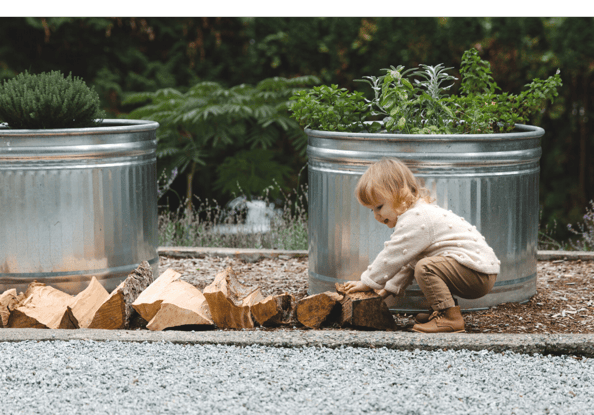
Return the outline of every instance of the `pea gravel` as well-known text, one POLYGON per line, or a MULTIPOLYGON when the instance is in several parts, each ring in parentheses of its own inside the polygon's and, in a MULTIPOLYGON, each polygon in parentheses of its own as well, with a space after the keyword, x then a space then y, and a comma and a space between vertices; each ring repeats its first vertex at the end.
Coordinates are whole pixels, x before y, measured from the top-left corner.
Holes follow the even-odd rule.
POLYGON ((271 347, 259 345, 241 347, 230 345, 176 344, 168 342, 136 342, 72 340, 68 341, 46 341, 0 342, 0 413, 5 414, 68 414, 83 413, 116 414, 161 413, 190 414, 198 413, 253 414, 343 414, 376 413, 407 414, 594 414, 594 358, 461 350, 435 351, 415 350, 407 351, 378 348, 271 347))

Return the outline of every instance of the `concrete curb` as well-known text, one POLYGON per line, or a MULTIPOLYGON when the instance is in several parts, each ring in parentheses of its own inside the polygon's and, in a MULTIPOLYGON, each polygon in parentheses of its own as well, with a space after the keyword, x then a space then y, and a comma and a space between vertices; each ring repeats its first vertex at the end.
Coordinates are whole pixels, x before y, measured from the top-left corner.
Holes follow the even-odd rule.
POLYGON ((207 256, 224 257, 231 257, 243 260, 247 262, 255 262, 262 259, 269 258, 279 258, 283 259, 308 257, 308 251, 304 250, 298 251, 263 249, 237 248, 212 248, 206 247, 202 248, 188 247, 158 247, 158 255, 168 256, 176 258, 202 258, 207 256))
MULTIPOLYGON (((207 256, 226 257, 231 257, 243 260, 249 262, 253 262, 267 258, 279 258, 283 259, 296 258, 303 258, 308 256, 308 250, 296 250, 292 251, 288 250, 259 249, 239 248, 213 248, 181 247, 158 247, 158 255, 168 256, 176 258, 202 258, 207 256)), ((586 260, 594 260, 594 252, 574 251, 537 251, 537 259, 540 261, 549 261, 556 260, 563 261, 586 260)))
POLYGON ((572 261, 579 260, 586 261, 590 261, 594 260, 594 252, 578 251, 538 251, 537 259, 541 261, 562 260, 572 261))
POLYGON ((408 332, 378 332, 343 330, 286 330, 267 331, 258 329, 231 331, 224 330, 191 332, 187 331, 172 331, 154 332, 146 330, 96 330, 88 329, 66 330, 22 329, 0 329, 0 342, 43 341, 67 341, 74 340, 99 341, 146 342, 169 342, 178 344, 225 345, 245 346, 256 345, 275 347, 324 347, 335 348, 344 347, 385 348, 411 351, 417 349, 430 351, 441 350, 487 350, 495 352, 511 352, 527 354, 537 353, 547 355, 570 355, 594 357, 594 334, 552 334, 544 335, 522 334, 441 334, 431 335, 408 332))

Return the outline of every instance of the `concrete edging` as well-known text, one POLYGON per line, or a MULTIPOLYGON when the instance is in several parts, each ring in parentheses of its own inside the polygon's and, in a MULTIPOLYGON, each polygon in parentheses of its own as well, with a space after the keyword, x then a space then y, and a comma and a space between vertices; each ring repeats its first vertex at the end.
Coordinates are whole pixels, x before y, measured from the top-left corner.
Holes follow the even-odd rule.
POLYGON ((308 256, 308 251, 304 250, 287 250, 265 249, 237 248, 221 248, 199 247, 158 247, 158 254, 178 258, 202 258, 207 256, 226 257, 231 257, 243 260, 249 262, 255 262, 262 259, 269 258, 271 259, 276 258, 286 259, 293 258, 302 258, 308 256))
MULTIPOLYGON (((236 248, 184 247, 158 247, 158 254, 178 258, 202 258, 207 256, 230 257, 241 259, 248 262, 254 262, 266 258, 279 258, 283 259, 308 257, 308 251, 304 250, 286 250, 264 249, 236 248)), ((569 261, 578 260, 594 260, 594 252, 576 251, 543 251, 537 251, 537 259, 540 261, 565 260, 569 261)))
POLYGON ((65 330, 23 329, 0 329, 0 342, 43 341, 68 341, 72 340, 95 341, 148 342, 169 342, 179 344, 200 344, 231 345, 243 347, 253 345, 276 347, 325 347, 332 348, 349 347, 382 348, 412 351, 417 349, 430 351, 441 350, 487 350, 495 352, 510 352, 526 354, 567 355, 594 357, 594 334, 455 334, 451 333, 430 335, 421 333, 401 332, 338 330, 298 330, 282 329, 274 331, 266 331, 257 329, 232 331, 228 330, 198 331, 167 331, 155 332, 147 330, 101 330, 87 329, 65 330))

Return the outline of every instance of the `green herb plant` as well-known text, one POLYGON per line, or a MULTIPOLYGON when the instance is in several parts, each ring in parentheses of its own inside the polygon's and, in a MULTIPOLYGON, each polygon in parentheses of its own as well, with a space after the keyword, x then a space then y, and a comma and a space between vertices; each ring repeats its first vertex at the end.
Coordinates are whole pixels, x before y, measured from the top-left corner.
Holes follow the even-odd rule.
POLYGON ((366 128, 364 122, 372 113, 372 109, 361 92, 350 92, 333 84, 314 87, 306 91, 299 91, 290 99, 296 101, 291 104, 292 117, 298 121, 300 125, 310 128, 330 131, 353 132, 361 131, 366 128))
POLYGON ((460 95, 447 95, 457 79, 447 73, 451 68, 445 68, 443 64, 432 66, 422 64, 417 68, 405 69, 402 65, 381 70, 387 72, 381 76, 364 76, 360 81, 368 83, 375 96, 368 101, 358 92, 351 93, 334 85, 317 87, 309 91, 302 91, 291 98, 296 101, 291 108, 294 117, 303 127, 333 131, 378 132, 416 134, 482 134, 511 132, 517 123, 526 123, 531 115, 545 106, 547 101, 553 102, 562 84, 559 72, 545 80, 536 79, 526 86, 526 90, 517 95, 497 92, 499 88, 493 78, 489 62, 481 60, 476 49, 470 49, 465 52, 462 58, 460 70, 461 76, 460 95), (376 122, 378 118, 382 123, 376 122))
POLYGON ((83 80, 70 74, 66 78, 60 71, 52 71, 48 73, 34 74, 22 73, 11 79, 4 81, 0 88, 0 122, 8 123, 8 128, 15 129, 46 129, 91 127, 98 126, 105 115, 100 108, 100 98, 93 88, 89 88, 83 80))

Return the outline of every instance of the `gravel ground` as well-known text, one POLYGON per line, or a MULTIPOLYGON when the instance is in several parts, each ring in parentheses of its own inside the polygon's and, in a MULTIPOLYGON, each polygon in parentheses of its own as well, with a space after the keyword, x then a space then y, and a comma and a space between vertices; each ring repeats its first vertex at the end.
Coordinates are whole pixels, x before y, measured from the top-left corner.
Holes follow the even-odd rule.
POLYGON ((81 413, 114 414, 163 413, 204 413, 247 414, 251 413, 314 414, 388 413, 405 414, 579 414, 594 413, 594 359, 506 353, 459 351, 398 351, 381 348, 275 348, 260 346, 177 345, 170 343, 140 343, 77 341, 28 342, 0 343, 0 406, 2 414, 62 414, 81 413))
MULTIPOLYGON (((507 303, 498 305, 487 310, 465 313, 466 331, 470 333, 531 333, 535 334, 566 333, 583 334, 594 333, 594 261, 575 261, 555 260, 551 261, 539 261, 537 271, 537 294, 524 304, 507 303)), ((252 263, 229 257, 173 258, 162 256, 160 264, 160 273, 169 267, 181 273, 184 280, 202 289, 214 280, 215 275, 226 267, 231 266, 238 275, 240 281, 249 286, 260 286, 264 295, 280 294, 288 292, 294 295, 297 300, 307 295, 308 281, 308 258, 287 258, 265 259, 252 263)), ((400 329, 409 330, 414 323, 413 316, 396 314, 395 318, 400 329)))

